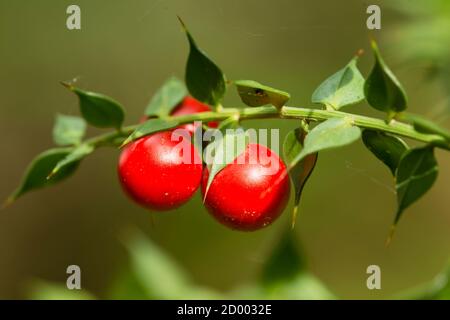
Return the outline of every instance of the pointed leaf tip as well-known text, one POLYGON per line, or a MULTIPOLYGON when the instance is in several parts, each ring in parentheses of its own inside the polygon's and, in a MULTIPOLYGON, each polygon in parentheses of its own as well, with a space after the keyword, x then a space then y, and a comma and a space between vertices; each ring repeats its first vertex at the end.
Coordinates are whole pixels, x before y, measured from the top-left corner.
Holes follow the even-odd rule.
POLYGON ((46 178, 46 180, 50 180, 56 173, 57 172, 54 168, 48 175, 46 178))
POLYGON ((63 159, 59 160, 53 168, 51 172, 47 177, 47 179, 50 179, 62 170, 71 166, 77 165, 87 156, 92 153, 96 149, 92 145, 86 144, 82 144, 74 148, 70 153, 68 153, 63 159))
POLYGON ((103 94, 83 90, 72 85, 67 86, 63 84, 78 96, 80 110, 83 117, 88 123, 96 127, 103 128, 114 128, 119 129, 122 125, 124 120, 125 114, 124 110, 121 104, 112 98, 103 94))
MULTIPOLYGON (((295 189, 295 193, 294 208, 292 214, 292 219, 291 224, 293 229, 294 228, 302 193, 304 188, 314 169, 317 161, 317 153, 310 154, 297 163, 293 162, 298 155, 302 152, 303 148, 304 140, 308 133, 301 128, 288 132, 283 144, 283 149, 284 157, 288 164, 290 177, 295 189)), ((275 182, 274 185, 278 185, 275 182)))
POLYGON ((405 209, 421 198, 432 187, 438 176, 438 165, 434 155, 434 148, 431 146, 424 146, 426 147, 417 148, 408 150, 402 157, 399 163, 396 173, 396 186, 398 207, 394 222, 394 224, 397 224, 405 209))
POLYGON ((190 48, 189 54, 186 66, 185 77, 185 82, 190 94, 195 98, 200 101, 216 107, 221 103, 226 91, 226 80, 225 76, 219 67, 199 48, 188 30, 181 19, 180 21, 185 29, 190 48))
POLYGON ((362 56, 365 52, 364 49, 360 48, 356 53, 355 57, 356 56, 358 58, 362 56))
POLYGON ((60 84, 66 88, 72 91, 73 91, 74 87, 71 83, 64 81, 60 81, 60 84))
POLYGON ((12 196, 9 196, 2 204, 0 208, 0 210, 4 210, 5 209, 11 205, 12 205, 15 200, 16 199, 12 196))
POLYGON ((184 22, 180 16, 178 14, 177 17, 184 31, 186 32, 187 30, 186 26, 184 22))
POLYGON ((385 242, 385 247, 389 247, 392 242, 393 238, 395 234, 396 228, 396 224, 393 224, 390 228, 390 230, 385 242))
POLYGON ((373 67, 364 85, 364 92, 368 103, 377 110, 386 112, 390 116, 399 112, 404 111, 407 107, 407 97, 404 89, 399 81, 383 59, 376 43, 375 40, 371 40, 371 45, 375 60, 373 67))
POLYGON ((52 179, 47 179, 48 175, 57 164, 60 161, 70 154, 71 150, 70 148, 55 148, 43 152, 36 157, 28 167, 23 177, 20 185, 13 193, 10 197, 13 201, 14 200, 31 191, 48 186, 52 185, 65 179, 75 172, 78 166, 78 163, 74 163, 65 167, 54 175, 52 179))
POLYGON ((131 142, 131 139, 128 137, 127 139, 122 142, 122 144, 117 148, 120 149, 124 148, 127 144, 131 142))
POLYGON ((298 204, 294 206, 291 219, 291 229, 294 230, 296 223, 298 211, 299 204, 298 204))

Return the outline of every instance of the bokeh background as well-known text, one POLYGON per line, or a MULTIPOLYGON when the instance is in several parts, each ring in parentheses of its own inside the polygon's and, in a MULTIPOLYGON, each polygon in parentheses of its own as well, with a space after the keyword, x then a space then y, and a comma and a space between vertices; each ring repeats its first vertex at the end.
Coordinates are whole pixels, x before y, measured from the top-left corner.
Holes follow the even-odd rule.
MULTIPOLYGON (((50 1, 0 0, 0 132, 1 140, 0 175, 0 198, 5 198, 17 185, 26 166, 36 154, 52 146, 51 131, 55 113, 78 114, 77 99, 60 85, 59 81, 77 78, 81 87, 111 95, 126 106, 128 124, 136 122, 154 91, 170 75, 183 76, 188 46, 175 15, 182 17, 201 46, 221 67, 230 79, 253 79, 290 92, 292 106, 309 106, 311 93, 320 82, 345 64, 359 48, 367 49, 359 65, 366 76, 373 61, 367 43, 370 35, 377 39, 386 59, 409 93, 410 110, 427 116, 447 126, 449 83, 449 4, 445 1, 422 1, 420 5, 412 1, 321 1, 209 0, 189 1, 135 0, 131 1, 105 0, 50 1), (366 27, 366 9, 369 4, 379 4, 382 9, 382 30, 369 33, 366 27), (68 31, 65 26, 67 5, 78 4, 82 12, 82 31, 68 31)), ((27 298, 27 283, 34 278, 65 282, 67 265, 76 264, 82 268, 82 286, 100 297, 105 296, 111 282, 127 261, 127 253, 118 238, 120 231, 132 225, 137 226, 186 269, 197 283, 219 290, 227 290, 256 279, 274 243, 290 220, 289 209, 272 227, 252 233, 230 231, 213 220, 202 206, 199 194, 188 204, 172 213, 149 213, 130 202, 121 191, 116 175, 118 149, 101 149, 83 162, 76 175, 60 185, 27 195, 0 213, 0 298, 27 298)), ((440 166, 440 175, 433 189, 405 213, 390 247, 383 246, 397 207, 390 172, 359 143, 321 155, 317 167, 304 191, 296 233, 305 250, 311 271, 341 298, 388 298, 399 291, 430 280, 445 264, 450 254, 450 156, 438 149, 436 153, 440 166), (382 290, 369 291, 366 287, 366 267, 371 264, 380 265, 382 272, 382 290)), ((265 121, 244 123, 263 128, 280 127, 282 136, 296 125, 295 121, 265 121)), ((224 102, 226 106, 242 106, 235 92, 231 91, 224 102)), ((365 103, 348 110, 377 116, 365 103)))

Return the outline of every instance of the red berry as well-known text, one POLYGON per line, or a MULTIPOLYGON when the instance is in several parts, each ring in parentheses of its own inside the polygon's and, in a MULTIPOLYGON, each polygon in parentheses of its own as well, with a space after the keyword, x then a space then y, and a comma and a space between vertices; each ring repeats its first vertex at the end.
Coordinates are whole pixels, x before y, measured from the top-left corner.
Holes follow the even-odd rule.
MULTIPOLYGON (((207 105, 201 102, 190 96, 186 96, 183 100, 171 113, 172 116, 178 116, 198 113, 211 111, 211 108, 207 105)), ((194 124, 186 124, 180 127, 187 129, 192 135, 196 129, 194 124)), ((208 122, 208 126, 213 128, 217 128, 218 124, 217 122, 208 122)))
POLYGON ((201 160, 194 145, 188 139, 171 139, 172 131, 165 131, 146 136, 131 143, 125 147, 120 156, 118 167, 119 178, 123 188, 131 198, 144 207, 157 210, 168 210, 176 208, 189 200, 200 185, 202 170, 201 160), (190 150, 190 159, 182 163, 183 155, 181 150, 190 150))
MULTIPOLYGON (((261 145, 255 144, 249 144, 244 152, 219 172, 212 181, 205 200, 205 204, 210 213, 221 223, 234 229, 250 231, 262 228, 272 223, 283 211, 289 199, 290 185, 289 178, 286 172, 286 167, 282 160, 271 150, 261 145), (258 153, 266 155, 269 161, 262 161, 258 153), (253 163, 248 159, 257 159, 253 163)), ((204 197, 209 174, 205 169, 202 180, 202 192, 204 197)))

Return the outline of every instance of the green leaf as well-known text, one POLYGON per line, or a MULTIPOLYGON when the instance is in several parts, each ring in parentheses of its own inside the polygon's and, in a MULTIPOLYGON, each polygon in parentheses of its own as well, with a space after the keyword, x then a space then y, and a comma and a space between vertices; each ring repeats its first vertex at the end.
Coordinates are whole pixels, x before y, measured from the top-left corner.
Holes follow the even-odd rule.
POLYGON ((450 266, 447 266, 447 268, 437 276, 436 282, 440 282, 441 286, 435 285, 436 286, 432 289, 435 289, 433 293, 430 295, 430 299, 439 300, 450 300, 450 266))
POLYGON ((357 61, 358 57, 354 57, 346 66, 325 80, 314 92, 312 96, 312 102, 321 104, 327 107, 330 107, 337 110, 343 107, 361 102, 364 98, 364 79, 357 67, 357 61))
POLYGON ((413 124, 414 128, 418 131, 424 133, 435 134, 439 135, 443 137, 447 140, 450 140, 450 131, 419 115, 412 114, 408 113, 404 113, 406 114, 403 114, 402 118, 409 122, 413 124))
POLYGON ((131 269, 136 278, 145 291, 148 298, 155 299, 183 299, 187 297, 194 299, 216 299, 223 298, 217 293, 206 288, 200 287, 192 283, 187 273, 169 256, 156 245, 146 238, 146 236, 139 232, 134 232, 125 243, 131 259, 131 269))
POLYGON ((96 127, 103 128, 108 128, 112 127, 118 129, 121 127, 124 120, 124 112, 122 106, 116 101, 109 97, 101 94, 82 90, 68 83, 61 83, 66 87, 73 92, 79 97, 79 104, 81 113, 84 119, 90 124, 96 127))
POLYGON ((86 122, 82 118, 73 116, 62 115, 58 114, 56 120, 53 130, 53 139, 56 144, 61 146, 68 145, 79 144, 84 136, 86 129, 86 122))
POLYGON ((218 139, 207 146, 206 153, 207 155, 211 154, 213 155, 212 159, 206 159, 208 166, 209 173, 206 190, 204 196, 205 200, 211 184, 215 176, 228 164, 233 162, 238 156, 244 152, 249 142, 249 138, 243 129, 232 129, 230 130, 226 130, 218 139))
POLYGON ((156 92, 147 106, 145 111, 145 115, 150 116, 148 117, 155 116, 161 117, 169 115, 172 111, 183 99, 187 94, 187 89, 182 81, 175 77, 171 77, 166 81, 160 89, 156 92))
MULTIPOLYGON (((318 155, 316 152, 307 156, 293 166, 289 173, 295 189, 295 195, 294 208, 292 220, 292 225, 294 225, 296 219, 296 215, 304 186, 312 173, 315 167, 317 161, 318 155)), ((284 141, 283 146, 284 158, 285 156, 288 166, 303 149, 303 140, 306 134, 302 129, 298 128, 288 133, 284 141)))
POLYGON ((443 270, 439 273, 432 279, 429 281, 412 287, 395 294, 393 297, 394 299, 403 300, 450 300, 450 283, 449 279, 450 273, 450 268, 445 269, 447 270, 443 270))
POLYGON ((382 111, 386 112, 390 115, 403 111, 407 108, 407 96, 402 86, 395 76, 385 63, 378 49, 376 42, 372 40, 371 44, 375 57, 375 63, 373 68, 365 83, 364 89, 366 98, 369 104, 376 109, 382 111))
POLYGON ((106 299, 109 300, 147 300, 152 298, 147 292, 144 284, 140 280, 134 272, 130 269, 128 265, 126 267, 119 271, 114 278, 111 285, 106 290, 107 294, 106 299))
POLYGON ((293 299, 312 300, 336 299, 336 297, 322 282, 307 270, 306 262, 306 258, 292 230, 286 230, 268 258, 263 268, 261 283, 264 295, 261 295, 261 299, 293 299))
POLYGON ((271 104, 276 107, 279 108, 283 107, 290 98, 290 94, 286 92, 263 85, 255 81, 251 80, 238 80, 234 81, 241 99, 245 104, 252 107, 256 107, 264 105, 271 104))
POLYGON ((280 299, 287 300, 285 299, 308 300, 335 300, 339 298, 317 277, 311 273, 304 273, 295 278, 291 283, 288 283, 276 293, 275 299, 280 299))
POLYGON ((136 274, 138 278, 145 288, 149 295, 167 299, 173 299, 180 296, 188 284, 188 276, 177 264, 154 244, 147 239, 143 234, 136 233, 127 241, 126 246, 130 256, 132 269, 136 274))
POLYGON ((33 280, 28 286, 28 298, 32 300, 92 300, 96 299, 93 294, 83 289, 79 290, 69 290, 65 284, 49 282, 41 280, 33 280))
POLYGON ((53 169, 49 175, 49 178, 53 176, 59 172, 60 170, 64 168, 72 165, 76 163, 77 165, 85 157, 93 152, 95 148, 91 145, 87 144, 83 144, 76 147, 65 157, 59 161, 58 162, 53 169))
POLYGON ((365 129, 362 134, 362 139, 366 147, 380 160, 389 167, 393 176, 395 176, 397 168, 399 164, 401 158, 405 153, 408 149, 407 144, 401 139, 397 137, 386 134, 378 131, 370 130, 365 129))
POLYGON ((186 33, 190 47, 189 55, 186 67, 185 81, 191 95, 198 100, 211 105, 216 106, 220 104, 226 90, 226 80, 224 75, 220 69, 202 50, 198 48, 194 40, 181 19, 179 19, 186 33))
POLYGON ((287 169, 291 170, 294 167, 304 158, 308 155, 324 150, 344 146, 350 144, 359 139, 361 132, 360 128, 353 125, 353 120, 350 118, 334 118, 325 121, 313 128, 307 135, 304 141, 304 147, 291 162, 287 169))
POLYGON ((12 195, 8 198, 7 203, 8 204, 12 202, 21 196, 33 190, 52 185, 70 176, 75 171, 78 166, 78 163, 73 163, 65 167, 49 179, 47 177, 58 162, 65 158, 73 150, 70 148, 54 148, 46 151, 40 154, 31 162, 26 171, 20 185, 12 195))
POLYGON ((153 119, 149 119, 138 127, 122 144, 122 147, 130 142, 140 138, 147 135, 158 132, 167 130, 178 126, 179 122, 174 120, 170 120, 164 119, 157 118, 153 119))
POLYGON ((295 234, 292 230, 285 230, 281 237, 269 256, 263 268, 261 281, 264 286, 272 286, 279 285, 283 283, 289 282, 299 274, 306 271, 306 269, 304 258, 300 253, 299 249, 297 248, 295 234))
POLYGON ((434 154, 434 149, 430 146, 423 147, 409 150, 401 159, 397 170, 396 179, 396 188, 397 192, 398 208, 394 223, 397 224, 404 210, 421 197, 433 186, 438 174, 438 166, 434 154))

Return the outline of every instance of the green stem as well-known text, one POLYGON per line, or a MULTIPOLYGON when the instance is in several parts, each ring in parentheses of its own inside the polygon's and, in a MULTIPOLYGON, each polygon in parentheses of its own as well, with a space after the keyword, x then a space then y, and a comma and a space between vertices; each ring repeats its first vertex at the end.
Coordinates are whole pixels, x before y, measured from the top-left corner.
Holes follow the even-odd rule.
MULTIPOLYGON (((199 113, 174 117, 168 117, 168 119, 176 119, 179 124, 190 123, 196 121, 202 121, 204 122, 224 120, 232 116, 238 116, 240 120, 246 120, 268 118, 299 119, 304 119, 310 121, 320 122, 334 118, 350 118, 356 126, 363 128, 375 130, 404 137, 425 143, 431 143, 442 149, 450 150, 450 142, 440 135, 424 133, 417 131, 412 125, 394 120, 388 123, 380 119, 333 110, 324 110, 308 108, 301 108, 285 106, 279 110, 271 106, 265 106, 261 107, 236 109, 238 108, 224 108, 220 111, 199 113)), ((85 142, 96 146, 118 146, 140 125, 133 125, 122 128, 121 132, 111 132, 90 139, 85 142)))

